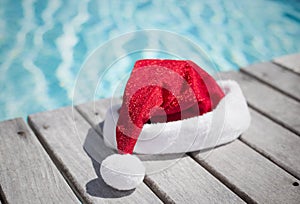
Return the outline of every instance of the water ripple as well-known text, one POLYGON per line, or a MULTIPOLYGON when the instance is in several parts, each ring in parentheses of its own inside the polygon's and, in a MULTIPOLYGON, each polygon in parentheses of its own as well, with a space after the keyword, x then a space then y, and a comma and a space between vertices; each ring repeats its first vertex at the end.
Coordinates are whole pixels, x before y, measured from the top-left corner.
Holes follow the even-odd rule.
POLYGON ((72 95, 74 86, 75 75, 72 70, 73 61, 73 57, 74 47, 78 41, 77 32, 79 32, 82 25, 87 21, 89 17, 88 8, 88 0, 80 1, 80 4, 78 6, 78 13, 70 22, 66 22, 63 26, 63 35, 56 40, 56 44, 57 48, 60 53, 62 59, 62 63, 58 67, 56 71, 56 75, 59 81, 60 81, 61 87, 67 91, 69 99, 72 99, 72 95))
POLYGON ((24 16, 20 24, 22 25, 21 29, 19 31, 16 36, 16 40, 15 45, 8 53, 1 67, 0 74, 0 80, 3 80, 4 77, 6 72, 10 67, 12 63, 18 56, 18 55, 22 54, 25 44, 27 34, 36 27, 34 23, 34 12, 33 5, 35 1, 36 0, 24 0, 22 3, 23 10, 24 14, 23 13, 24 16))

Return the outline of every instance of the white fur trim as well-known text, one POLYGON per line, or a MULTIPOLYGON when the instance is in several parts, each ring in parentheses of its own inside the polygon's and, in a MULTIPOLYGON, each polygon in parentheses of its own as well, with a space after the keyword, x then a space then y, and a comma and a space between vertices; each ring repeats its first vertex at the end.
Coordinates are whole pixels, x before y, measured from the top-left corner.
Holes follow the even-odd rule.
POLYGON ((145 168, 140 160, 136 156, 127 154, 122 155, 120 154, 114 154, 109 156, 104 160, 103 160, 101 164, 100 171, 102 177, 106 184, 116 189, 121 190, 130 190, 136 188, 143 181, 145 174, 145 168))
MULTIPOLYGON (((134 152, 144 154, 157 154, 178 153, 195 151, 214 147, 234 140, 249 127, 251 119, 245 98, 237 82, 230 80, 218 81, 218 83, 224 92, 225 96, 213 111, 207 113, 200 116, 172 122, 151 124, 145 124, 135 146, 134 152)), ((120 108, 121 104, 110 107, 105 118, 103 133, 105 144, 117 150, 116 139, 116 124, 119 116, 117 110, 120 108)))

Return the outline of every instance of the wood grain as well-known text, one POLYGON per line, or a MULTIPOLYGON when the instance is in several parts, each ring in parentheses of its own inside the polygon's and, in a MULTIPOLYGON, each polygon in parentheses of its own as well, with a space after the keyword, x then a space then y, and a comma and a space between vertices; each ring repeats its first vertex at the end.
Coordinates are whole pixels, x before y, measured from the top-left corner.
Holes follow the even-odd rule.
POLYGON ((293 99, 289 98, 265 84, 261 83, 252 77, 238 72, 226 72, 221 74, 221 78, 226 79, 232 79, 237 81, 241 87, 249 105, 269 117, 273 120, 280 124, 299 135, 300 135, 300 117, 299 119, 300 111, 300 103, 299 103, 293 99))
POLYGON ((277 124, 255 111, 251 110, 251 114, 252 120, 250 128, 242 135, 240 139, 256 150, 261 153, 265 156, 270 159, 290 173, 299 179, 300 179, 300 138, 296 135, 288 130, 277 124))
MULTIPOLYGON (((202 167, 189 157, 185 155, 176 155, 162 155, 158 156, 144 155, 140 157, 147 169, 147 175, 145 181, 156 193, 156 194, 161 196, 163 200, 167 202, 190 203, 200 202, 205 203, 211 203, 230 202, 239 203, 243 202, 240 198, 233 193, 225 186, 210 174, 202 167)), ((121 101, 118 99, 107 99, 81 105, 76 107, 88 121, 92 124, 95 129, 99 129, 104 120, 105 113, 110 105, 121 101)), ((99 133, 102 133, 101 127, 99 133)))
POLYGON ((296 73, 300 74, 300 53, 295 53, 297 54, 294 54, 278 57, 273 60, 274 63, 278 64, 295 72, 296 73))
POLYGON ((79 201, 60 173, 51 160, 42 146, 21 118, 5 121, 0 123, 0 137, 1 141, 0 146, 0 182, 1 188, 5 197, 5 201, 9 203, 79 203, 79 201))
POLYGON ((248 202, 269 203, 299 203, 300 197, 300 190, 299 186, 293 186, 294 181, 300 183, 296 178, 286 172, 269 160, 263 157, 258 153, 240 141, 238 140, 231 143, 214 149, 211 154, 208 155, 204 153, 193 153, 192 155, 198 162, 204 166, 217 177, 225 183, 248 202))
POLYGON ((241 69, 242 71, 255 77, 273 87, 279 90, 289 96, 299 101, 300 101, 300 75, 295 74, 285 69, 270 62, 266 62, 262 63, 257 63, 241 69))
POLYGON ((109 203, 113 202, 120 203, 159 203, 160 201, 156 195, 144 184, 140 185, 136 190, 128 191, 118 191, 113 189, 105 184, 99 173, 101 161, 109 155, 113 153, 110 149, 105 146, 102 139, 79 114, 75 109, 73 112, 71 107, 67 107, 52 111, 35 114, 29 116, 29 123, 45 146, 47 146, 48 153, 53 157, 73 187, 78 196, 83 202, 94 203, 101 203, 105 202, 109 203), (94 155, 93 157, 87 153, 88 152, 94 155))

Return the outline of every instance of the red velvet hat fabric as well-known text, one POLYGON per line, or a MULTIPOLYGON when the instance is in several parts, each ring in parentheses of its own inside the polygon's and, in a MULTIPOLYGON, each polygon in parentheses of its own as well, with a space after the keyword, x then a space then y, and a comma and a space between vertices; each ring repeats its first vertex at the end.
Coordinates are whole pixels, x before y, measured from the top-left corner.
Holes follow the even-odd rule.
POLYGON ((153 123, 158 122, 166 122, 180 120, 201 115, 205 113, 213 110, 224 96, 223 92, 214 79, 206 72, 193 62, 188 60, 172 60, 147 59, 137 61, 134 66, 133 70, 126 86, 123 98, 123 103, 119 111, 120 115, 117 124, 116 132, 117 146, 120 153, 132 153, 137 140, 144 124, 150 121, 153 123))

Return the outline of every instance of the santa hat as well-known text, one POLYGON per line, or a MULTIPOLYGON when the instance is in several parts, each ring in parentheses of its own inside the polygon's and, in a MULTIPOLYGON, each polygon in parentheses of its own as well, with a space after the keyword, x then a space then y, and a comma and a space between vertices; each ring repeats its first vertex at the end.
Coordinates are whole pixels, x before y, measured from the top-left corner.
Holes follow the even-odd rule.
POLYGON ((100 172, 103 179, 109 186, 119 190, 129 190, 134 188, 144 180, 145 168, 140 160, 131 153, 155 154, 184 153, 209 148, 232 141, 248 128, 251 120, 246 101, 238 84, 234 81, 229 80, 216 82, 210 75, 190 60, 173 60, 145 59, 136 62, 125 89, 122 104, 111 106, 107 112, 104 124, 103 134, 106 145, 118 150, 119 154, 115 154, 108 157, 101 164, 100 172))

